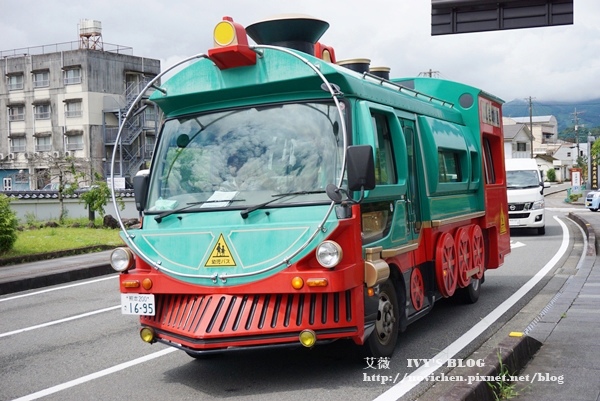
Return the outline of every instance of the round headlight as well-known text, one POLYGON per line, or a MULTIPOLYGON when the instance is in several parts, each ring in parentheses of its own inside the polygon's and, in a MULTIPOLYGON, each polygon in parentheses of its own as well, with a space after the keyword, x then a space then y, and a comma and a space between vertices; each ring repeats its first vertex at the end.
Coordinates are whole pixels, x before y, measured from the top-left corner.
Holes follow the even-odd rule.
POLYGON ((331 241, 324 241, 317 247, 316 252, 316 257, 318 262, 324 267, 328 268, 332 268, 336 266, 341 260, 343 255, 341 246, 335 242, 331 241))
POLYGON ((134 259, 133 254, 129 248, 117 248, 113 250, 110 256, 110 261, 112 268, 118 272, 123 272, 127 270, 132 267, 134 259))

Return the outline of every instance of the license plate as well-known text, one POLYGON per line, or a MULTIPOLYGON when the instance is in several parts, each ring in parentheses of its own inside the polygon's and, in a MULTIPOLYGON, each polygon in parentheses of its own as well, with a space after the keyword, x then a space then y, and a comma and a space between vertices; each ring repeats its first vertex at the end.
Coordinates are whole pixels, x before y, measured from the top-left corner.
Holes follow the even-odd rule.
POLYGON ((121 294, 121 304, 122 314, 139 315, 144 315, 155 316, 155 303, 154 294, 133 294, 129 293, 127 294, 121 294))
POLYGON ((519 226, 520 224, 520 219, 509 219, 509 226, 519 226))

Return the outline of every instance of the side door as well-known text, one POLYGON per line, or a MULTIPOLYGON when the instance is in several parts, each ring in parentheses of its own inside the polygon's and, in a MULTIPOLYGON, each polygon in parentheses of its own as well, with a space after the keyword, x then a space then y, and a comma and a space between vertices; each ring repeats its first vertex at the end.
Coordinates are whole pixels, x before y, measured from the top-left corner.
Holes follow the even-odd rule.
POLYGON ((421 221, 419 191, 419 172, 417 166, 421 165, 418 159, 418 145, 416 135, 416 127, 415 120, 399 117, 399 121, 402 128, 406 144, 407 183, 406 204, 407 202, 407 228, 411 239, 418 237, 421 227, 421 221))
POLYGON ((372 246, 379 245, 385 248, 396 248, 406 244, 412 239, 411 229, 408 228, 409 200, 407 196, 408 182, 408 171, 406 145, 402 128, 393 108, 365 101, 359 103, 360 117, 360 138, 355 138, 355 142, 371 144, 374 148, 375 160, 376 188, 370 191, 361 205, 363 229, 363 244, 372 246))

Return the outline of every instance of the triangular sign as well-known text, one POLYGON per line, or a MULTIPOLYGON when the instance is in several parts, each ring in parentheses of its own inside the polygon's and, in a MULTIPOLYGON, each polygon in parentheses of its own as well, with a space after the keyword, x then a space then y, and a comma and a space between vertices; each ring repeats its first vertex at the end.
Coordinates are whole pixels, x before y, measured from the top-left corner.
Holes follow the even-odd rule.
POLYGON ((208 259, 204 267, 220 267, 237 266, 234 259, 227 244, 224 239, 223 234, 220 234, 219 238, 208 259))

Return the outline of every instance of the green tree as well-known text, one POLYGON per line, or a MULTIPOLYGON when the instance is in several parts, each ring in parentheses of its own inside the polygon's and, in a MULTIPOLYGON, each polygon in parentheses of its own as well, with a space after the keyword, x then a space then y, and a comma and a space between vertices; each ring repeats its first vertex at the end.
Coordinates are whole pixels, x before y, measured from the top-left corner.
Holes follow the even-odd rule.
POLYGON ((546 175, 548 183, 549 182, 555 182, 556 180, 556 174, 555 169, 551 168, 549 169, 548 170, 546 175))
POLYGON ((17 238, 17 232, 18 220, 14 211, 10 207, 10 198, 3 194, 0 194, 0 254, 4 253, 11 250, 17 238))
MULTIPOLYGON (((103 218, 105 214, 105 208, 111 195, 111 191, 106 181, 105 182, 98 173, 95 173, 93 184, 90 189, 84 192, 80 196, 80 200, 84 202, 86 209, 88 209, 88 217, 91 223, 93 224, 95 220, 95 213, 97 212, 103 218)), ((124 208, 124 201, 119 197, 117 197, 117 203, 122 211, 124 208)))

